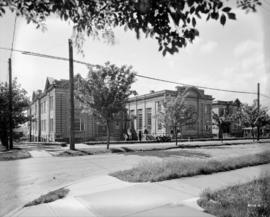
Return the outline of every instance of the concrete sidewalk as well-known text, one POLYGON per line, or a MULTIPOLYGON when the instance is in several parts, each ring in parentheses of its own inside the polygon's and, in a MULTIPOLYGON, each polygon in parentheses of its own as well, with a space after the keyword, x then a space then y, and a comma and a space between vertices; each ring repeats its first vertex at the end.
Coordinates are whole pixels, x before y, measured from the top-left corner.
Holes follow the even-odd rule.
POLYGON ((90 216, 88 217, 96 216, 100 217, 111 216, 127 216, 131 217, 152 216, 209 217, 212 216, 203 212, 196 202, 200 194, 204 189, 209 188, 215 190, 234 184, 244 183, 249 181, 264 174, 270 175, 270 165, 259 166, 246 168, 209 175, 198 176, 178 179, 154 183, 127 183, 107 175, 98 176, 86 179, 81 182, 66 187, 71 190, 66 198, 50 203, 21 209, 16 214, 8 216, 21 217, 25 217, 34 216, 38 217, 45 216, 53 217, 90 216))

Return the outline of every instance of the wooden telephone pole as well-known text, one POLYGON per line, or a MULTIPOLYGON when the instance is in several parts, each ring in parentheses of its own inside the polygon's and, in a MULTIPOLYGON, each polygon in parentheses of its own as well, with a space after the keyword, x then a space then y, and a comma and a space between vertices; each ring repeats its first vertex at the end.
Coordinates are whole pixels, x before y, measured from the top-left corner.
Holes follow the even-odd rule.
POLYGON ((69 80, 70 98, 70 136, 69 140, 70 144, 70 149, 73 150, 75 149, 74 132, 74 76, 73 59, 73 49, 72 40, 70 39, 68 40, 69 46, 69 80))
POLYGON ((260 113, 260 83, 257 83, 257 106, 258 118, 257 116, 258 121, 256 122, 258 122, 257 127, 257 141, 259 141, 260 137, 260 125, 259 127, 260 123, 259 117, 260 113))
POLYGON ((9 71, 9 142, 8 149, 13 149, 13 133, 12 124, 13 126, 12 121, 12 108, 13 110, 12 105, 12 65, 11 58, 8 59, 9 71))

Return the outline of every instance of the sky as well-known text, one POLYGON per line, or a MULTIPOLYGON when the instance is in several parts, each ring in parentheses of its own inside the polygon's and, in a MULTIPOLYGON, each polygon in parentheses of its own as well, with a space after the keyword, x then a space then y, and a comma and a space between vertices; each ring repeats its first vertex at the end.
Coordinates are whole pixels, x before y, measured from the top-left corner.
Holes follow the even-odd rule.
MULTIPOLYGON (((219 22, 200 20, 197 25, 201 35, 193 43, 182 49, 176 54, 163 56, 158 50, 158 43, 153 39, 143 37, 137 40, 134 32, 126 32, 120 28, 115 29, 116 41, 114 45, 109 45, 103 42, 87 38, 84 45, 84 56, 74 51, 74 59, 96 64, 103 64, 108 61, 117 65, 131 65, 138 74, 194 85, 235 90, 256 92, 258 81, 261 85, 261 92, 270 96, 270 28, 269 24, 270 16, 270 1, 264 1, 263 7, 256 13, 247 13, 236 8, 237 21, 228 21, 224 27, 219 22)), ((72 25, 61 21, 55 17, 50 17, 46 22, 47 30, 44 32, 28 23, 22 18, 17 19, 14 44, 14 49, 25 50, 64 57, 68 57, 68 40, 72 35, 72 25)), ((68 79, 69 71, 68 62, 47 59, 25 55, 13 52, 12 60, 13 76, 17 78, 22 87, 27 90, 30 97, 36 89, 44 89, 47 76, 59 79, 68 79)), ((11 47, 14 22, 14 14, 8 13, 0 19, 0 47, 11 47)), ((145 94, 152 90, 175 89, 175 85, 141 78, 137 78, 133 88, 140 94, 145 94)), ((206 94, 212 95, 215 100, 233 100, 237 98, 246 103, 252 103, 257 95, 251 95, 221 92, 205 90, 206 94)), ((8 77, 8 59, 11 53, 0 49, 0 81, 6 81, 8 77)), ((74 64, 74 74, 79 73, 86 76, 88 70, 85 66, 74 64)), ((270 99, 262 97, 261 101, 263 105, 270 107, 270 99)))

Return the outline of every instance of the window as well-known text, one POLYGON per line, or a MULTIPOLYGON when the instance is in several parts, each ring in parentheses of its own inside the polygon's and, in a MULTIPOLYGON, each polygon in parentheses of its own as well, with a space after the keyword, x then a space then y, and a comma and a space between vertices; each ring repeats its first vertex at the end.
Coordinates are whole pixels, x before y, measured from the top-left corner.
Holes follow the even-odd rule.
POLYGON ((46 131, 46 120, 42 120, 41 123, 41 129, 42 131, 46 131))
POLYGON ((50 118, 49 123, 49 130, 51 133, 54 129, 54 123, 53 118, 50 118))
POLYGON ((134 110, 130 110, 129 116, 131 117, 129 118, 133 118, 135 114, 135 111, 134 110))
POLYGON ((150 130, 151 130, 152 124, 152 108, 147 108, 146 111, 146 117, 147 129, 150 130))
POLYGON ((44 101, 43 105, 44 103, 44 113, 46 113, 46 101, 44 101))
POLYGON ((224 108, 219 108, 219 113, 218 111, 219 115, 219 116, 223 116, 225 113, 224 109, 225 110, 224 108))
POLYGON ((81 126, 81 122, 80 119, 75 119, 75 126, 74 127, 76 131, 80 131, 80 127, 81 127, 80 124, 81 126))
POLYGON ((80 131, 85 131, 86 127, 85 122, 85 120, 80 118, 80 131))
POLYGON ((158 112, 161 112, 161 103, 162 102, 158 101, 158 110, 157 108, 158 112))
MULTIPOLYGON (((157 103, 157 110, 159 114, 161 111, 161 103, 159 100, 157 103)), ((162 123, 160 119, 158 117, 158 130, 162 130, 162 123)))
POLYGON ((53 96, 50 96, 49 99, 49 104, 50 110, 53 110, 54 103, 53 98, 53 96))
POLYGON ((142 128, 142 121, 143 123, 142 117, 143 119, 142 114, 142 109, 138 109, 137 112, 137 129, 141 130, 142 128))

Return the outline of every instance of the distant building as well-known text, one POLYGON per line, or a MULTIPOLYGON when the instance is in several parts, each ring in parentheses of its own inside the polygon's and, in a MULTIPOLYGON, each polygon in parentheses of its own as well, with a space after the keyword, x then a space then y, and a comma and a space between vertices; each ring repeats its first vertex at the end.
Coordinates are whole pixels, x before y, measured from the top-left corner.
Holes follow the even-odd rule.
POLYGON ((195 124, 184 126, 181 133, 183 138, 189 138, 212 137, 212 127, 211 129, 212 121, 211 117, 212 105, 212 96, 204 94, 204 90, 193 87, 177 87, 177 91, 169 90, 164 90, 156 92, 152 91, 148 94, 146 94, 130 98, 126 106, 128 113, 129 119, 131 120, 130 127, 134 129, 137 133, 140 131, 143 133, 146 129, 148 133, 154 136, 169 135, 172 130, 170 126, 164 126, 157 117, 158 113, 163 109, 163 103, 170 98, 175 97, 179 94, 185 95, 185 104, 188 106, 192 106, 195 110, 197 112, 198 118, 195 124))
MULTIPOLYGON (((44 91, 39 90, 32 93, 32 102, 28 111, 29 115, 31 115, 32 119, 29 124, 29 134, 31 135, 32 141, 68 141, 69 137, 70 122, 69 117, 69 84, 68 80, 58 80, 48 77, 45 86, 44 91)), ((102 124, 92 115, 82 112, 81 105, 79 101, 75 99, 75 140, 78 141, 101 140, 105 139, 106 135, 106 127, 102 124)), ((122 127, 121 122, 118 122, 113 125, 111 135, 113 139, 120 140, 121 132, 122 127)))
MULTIPOLYGON (((233 101, 223 101, 219 100, 213 102, 212 109, 213 113, 217 114, 220 117, 224 117, 227 115, 233 115, 237 110, 239 106, 240 101, 237 100, 233 101)), ((227 134, 230 136, 242 136, 242 131, 243 133, 242 126, 241 120, 230 120, 223 124, 223 133, 227 134)), ((212 130, 213 134, 218 135, 218 132, 219 130, 217 126, 213 124, 213 128, 212 130)))

